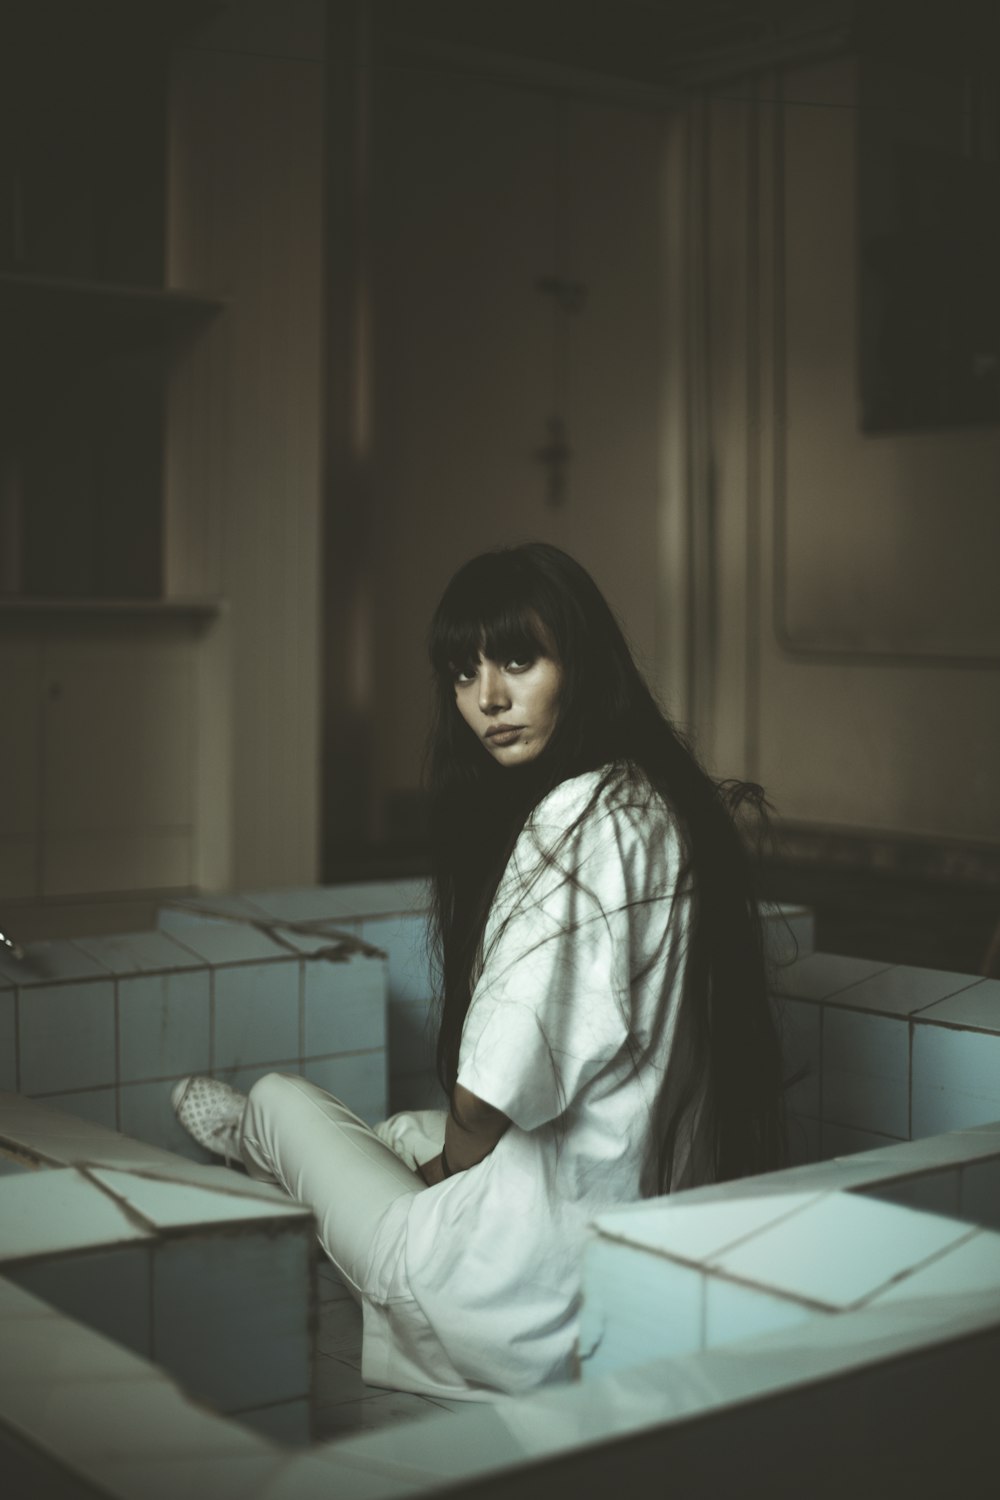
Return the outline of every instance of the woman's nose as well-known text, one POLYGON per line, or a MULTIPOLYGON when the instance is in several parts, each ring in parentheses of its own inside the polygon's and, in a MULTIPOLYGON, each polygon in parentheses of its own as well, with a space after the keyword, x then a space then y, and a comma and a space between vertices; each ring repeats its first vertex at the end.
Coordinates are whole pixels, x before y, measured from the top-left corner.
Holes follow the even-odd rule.
POLYGON ((479 676, 479 708, 484 714, 499 711, 509 706, 509 695, 504 677, 499 668, 493 663, 481 664, 479 676))

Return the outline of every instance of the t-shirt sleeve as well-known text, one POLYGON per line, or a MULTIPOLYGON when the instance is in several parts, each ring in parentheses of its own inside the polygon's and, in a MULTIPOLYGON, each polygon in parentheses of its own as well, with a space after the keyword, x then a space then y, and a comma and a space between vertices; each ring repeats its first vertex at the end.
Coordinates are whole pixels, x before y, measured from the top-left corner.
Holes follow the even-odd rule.
POLYGON ((519 839, 501 885, 487 929, 483 967, 473 993, 462 1036, 458 1082, 509 1117, 519 1127, 529 1131, 563 1114, 586 1084, 619 1053, 629 1034, 630 966, 629 915, 625 857, 612 819, 590 816, 568 842, 560 843, 557 827, 529 824, 519 839))

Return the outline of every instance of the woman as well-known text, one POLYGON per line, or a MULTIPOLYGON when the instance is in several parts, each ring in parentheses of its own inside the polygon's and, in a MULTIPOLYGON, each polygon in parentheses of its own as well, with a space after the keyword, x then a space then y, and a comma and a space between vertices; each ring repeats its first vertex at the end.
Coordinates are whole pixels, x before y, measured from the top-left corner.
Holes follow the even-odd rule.
POLYGON ((782 1164, 781 1059, 768 1003, 756 905, 733 809, 760 789, 716 786, 653 701, 606 601, 584 569, 555 547, 531 544, 477 556, 453 577, 433 618, 429 648, 438 690, 430 763, 434 922, 443 985, 437 1064, 451 1110, 393 1117, 374 1134, 335 1100, 302 1080, 268 1075, 243 1099, 212 1080, 189 1080, 177 1090, 181 1120, 208 1109, 195 1132, 206 1143, 238 1149, 252 1176, 273 1178, 316 1211, 321 1242, 364 1305, 363 1378, 376 1384, 478 1400, 570 1377, 585 1352, 575 1347, 581 1254, 588 1223, 605 1208, 674 1189, 771 1168, 782 1164))

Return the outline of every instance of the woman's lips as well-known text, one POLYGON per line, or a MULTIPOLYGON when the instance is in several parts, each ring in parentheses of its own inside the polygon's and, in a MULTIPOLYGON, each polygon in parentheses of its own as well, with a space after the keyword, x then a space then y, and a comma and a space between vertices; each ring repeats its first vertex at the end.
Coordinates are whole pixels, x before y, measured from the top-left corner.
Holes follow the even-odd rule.
POLYGON ((492 745, 502 745, 509 744, 518 738, 524 726, 515 726, 510 728, 498 729, 493 729, 487 732, 487 741, 492 745))

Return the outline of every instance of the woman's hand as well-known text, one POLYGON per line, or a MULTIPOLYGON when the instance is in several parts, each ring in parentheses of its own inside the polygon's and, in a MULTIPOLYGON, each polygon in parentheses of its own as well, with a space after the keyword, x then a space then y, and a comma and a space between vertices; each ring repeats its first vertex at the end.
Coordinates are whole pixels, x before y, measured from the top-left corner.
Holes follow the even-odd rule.
POLYGON ((419 1174, 428 1186, 433 1186, 476 1165, 491 1153, 511 1123, 508 1117, 460 1085, 456 1085, 451 1110, 447 1119, 444 1152, 419 1165, 419 1174), (446 1155, 449 1169, 446 1174, 442 1160, 446 1155))

